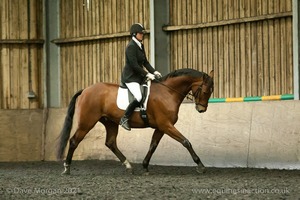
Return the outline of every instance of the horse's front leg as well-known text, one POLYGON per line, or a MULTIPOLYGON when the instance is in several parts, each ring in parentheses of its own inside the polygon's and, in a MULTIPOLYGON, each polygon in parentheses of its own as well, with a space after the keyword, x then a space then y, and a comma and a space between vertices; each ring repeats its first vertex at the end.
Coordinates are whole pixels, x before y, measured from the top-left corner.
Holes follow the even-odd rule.
POLYGON ((148 172, 148 168, 150 160, 158 145, 160 141, 164 134, 164 133, 156 129, 153 134, 149 150, 146 156, 143 161, 143 167, 145 170, 147 174, 148 172))
POLYGON ((165 131, 166 135, 167 134, 174 139, 181 143, 190 153, 194 161, 198 166, 197 167, 197 172, 202 173, 206 172, 205 171, 205 167, 198 156, 195 152, 191 144, 188 139, 183 136, 173 125, 170 125, 165 131))

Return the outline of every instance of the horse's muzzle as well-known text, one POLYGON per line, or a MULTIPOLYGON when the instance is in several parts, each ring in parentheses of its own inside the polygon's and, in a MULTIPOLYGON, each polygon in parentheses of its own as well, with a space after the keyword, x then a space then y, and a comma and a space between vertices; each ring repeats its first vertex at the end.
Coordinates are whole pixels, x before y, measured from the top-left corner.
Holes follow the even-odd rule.
POLYGON ((196 106, 196 110, 200 113, 202 113, 206 112, 207 108, 207 107, 199 104, 197 105, 196 106))

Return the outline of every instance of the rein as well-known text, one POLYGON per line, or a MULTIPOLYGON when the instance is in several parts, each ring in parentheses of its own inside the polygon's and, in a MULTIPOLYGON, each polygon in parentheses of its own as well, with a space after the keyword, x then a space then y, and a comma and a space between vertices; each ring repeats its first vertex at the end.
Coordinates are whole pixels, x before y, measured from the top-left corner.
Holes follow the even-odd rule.
POLYGON ((173 88, 166 85, 160 81, 156 79, 155 80, 156 82, 162 85, 175 92, 178 94, 179 94, 184 97, 185 97, 187 96, 179 92, 173 88))
POLYGON ((183 94, 179 92, 173 88, 167 85, 166 85, 157 79, 155 79, 156 82, 162 85, 175 92, 178 94, 179 94, 183 97, 185 97, 190 100, 192 101, 193 99, 190 97, 188 96, 190 95, 194 97, 195 98, 199 93, 202 88, 200 84, 199 87, 196 92, 195 95, 191 94, 191 92, 190 92, 186 95, 183 94))

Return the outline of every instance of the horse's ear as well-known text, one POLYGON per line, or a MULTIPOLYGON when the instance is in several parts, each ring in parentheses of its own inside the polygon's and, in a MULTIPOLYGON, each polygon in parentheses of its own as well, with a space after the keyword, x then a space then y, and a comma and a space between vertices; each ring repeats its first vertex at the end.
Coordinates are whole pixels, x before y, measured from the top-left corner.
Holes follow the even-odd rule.
POLYGON ((214 70, 211 70, 210 74, 209 75, 213 80, 214 74, 214 70))

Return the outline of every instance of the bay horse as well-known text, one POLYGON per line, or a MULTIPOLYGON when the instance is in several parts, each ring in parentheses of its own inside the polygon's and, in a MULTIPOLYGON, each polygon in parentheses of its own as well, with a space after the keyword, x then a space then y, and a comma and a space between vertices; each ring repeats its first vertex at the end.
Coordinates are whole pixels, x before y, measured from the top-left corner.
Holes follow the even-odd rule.
MULTIPOLYGON (((208 106, 208 101, 213 91, 214 86, 213 79, 213 71, 208 74, 189 68, 176 70, 163 77, 158 81, 152 81, 149 98, 147 106, 147 113, 150 127, 154 130, 149 150, 143 161, 143 167, 148 173, 148 166, 151 158, 164 134, 166 134, 180 143, 188 150, 197 166, 197 171, 202 174, 205 170, 205 167, 195 152, 189 140, 182 135, 174 126, 178 119, 179 107, 186 96, 191 91, 195 101, 195 107, 198 112, 202 113, 206 111, 208 106)), ((59 136, 57 152, 57 159, 62 161, 67 142, 69 141, 69 147, 66 159, 64 163, 64 170, 62 174, 70 174, 70 167, 74 151, 85 136, 95 125, 97 122, 101 122, 105 127, 106 131, 106 139, 105 144, 118 158, 126 167, 127 170, 133 170, 130 163, 118 148, 116 140, 118 134, 119 122, 125 111, 118 108, 116 102, 118 89, 119 85, 108 83, 97 83, 77 92, 72 98, 69 104, 62 131, 59 136), (76 130, 73 136, 69 140, 75 109, 76 102, 77 102, 78 122, 76 130)), ((138 112, 134 112, 130 120, 130 126, 133 128, 146 128, 145 124, 138 112)))

